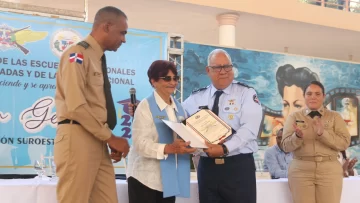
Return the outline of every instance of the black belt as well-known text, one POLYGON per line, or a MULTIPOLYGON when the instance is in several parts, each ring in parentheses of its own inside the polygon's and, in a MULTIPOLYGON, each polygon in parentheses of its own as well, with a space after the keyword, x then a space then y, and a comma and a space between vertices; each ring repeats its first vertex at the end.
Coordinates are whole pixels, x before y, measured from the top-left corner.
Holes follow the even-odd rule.
POLYGON ((80 123, 74 120, 65 119, 65 120, 58 122, 58 125, 63 124, 71 124, 69 123, 80 125, 80 123))

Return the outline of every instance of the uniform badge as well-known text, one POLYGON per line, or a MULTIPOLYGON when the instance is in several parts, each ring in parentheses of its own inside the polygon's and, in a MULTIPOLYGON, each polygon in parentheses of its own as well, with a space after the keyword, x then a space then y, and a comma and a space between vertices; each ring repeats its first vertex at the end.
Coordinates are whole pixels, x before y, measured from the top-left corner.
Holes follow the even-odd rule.
POLYGON ((69 59, 69 60, 71 63, 75 62, 81 64, 82 64, 83 60, 83 55, 79 53, 71 53, 69 59))
POLYGON ((236 107, 235 106, 234 111, 237 111, 239 109, 236 107))
POLYGON ((235 103, 235 99, 232 99, 228 101, 229 103, 229 105, 234 105, 235 103))
POLYGON ((259 101, 256 94, 254 94, 253 97, 254 102, 258 103, 259 104, 261 103, 259 101))
POLYGON ((232 114, 228 115, 228 119, 231 120, 235 119, 234 118, 234 116, 235 115, 232 114))
POLYGON ((324 122, 324 126, 325 128, 329 127, 330 123, 330 121, 328 120, 324 122))
POLYGON ((296 120, 296 125, 301 128, 306 128, 307 127, 307 123, 306 125, 305 121, 300 120, 296 120))
POLYGON ((166 116, 156 116, 156 118, 161 119, 161 120, 166 118, 164 117, 166 116))

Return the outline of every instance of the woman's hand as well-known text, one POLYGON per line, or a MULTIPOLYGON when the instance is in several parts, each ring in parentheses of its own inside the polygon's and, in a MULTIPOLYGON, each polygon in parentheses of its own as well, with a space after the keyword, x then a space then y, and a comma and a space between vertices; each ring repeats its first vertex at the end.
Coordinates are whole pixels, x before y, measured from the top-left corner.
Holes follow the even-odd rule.
POLYGON ((299 126, 296 125, 296 123, 294 123, 293 126, 295 130, 296 136, 300 138, 303 138, 303 133, 301 129, 297 127, 299 126))
POLYGON ((164 153, 167 154, 187 154, 194 153, 196 150, 196 148, 193 148, 189 147, 190 143, 191 142, 185 142, 184 140, 180 139, 176 139, 172 144, 168 144, 165 146, 164 153))
POLYGON ((316 132, 318 136, 321 136, 323 134, 324 130, 324 125, 322 119, 320 117, 316 116, 313 122, 313 128, 315 132, 316 132))

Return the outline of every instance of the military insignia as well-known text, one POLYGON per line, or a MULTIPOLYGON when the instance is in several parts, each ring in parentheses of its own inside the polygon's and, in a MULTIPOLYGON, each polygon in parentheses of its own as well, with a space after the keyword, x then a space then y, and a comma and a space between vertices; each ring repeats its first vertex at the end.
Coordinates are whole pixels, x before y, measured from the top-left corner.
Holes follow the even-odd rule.
POLYGON ((211 86, 206 86, 208 87, 204 87, 193 91, 192 94, 194 94, 205 90, 209 87, 211 86))
POLYGON ((81 64, 82 64, 83 60, 83 55, 79 53, 71 53, 69 59, 69 60, 71 63, 74 62, 81 64))
POLYGON ((225 107, 225 109, 227 112, 230 108, 231 107, 225 107))
POLYGON ((237 111, 239 109, 236 107, 235 106, 234 111, 237 111))
POLYGON ((324 122, 324 127, 329 127, 330 125, 330 121, 328 120, 324 122))
POLYGON ((237 84, 248 88, 253 88, 243 83, 236 81, 234 82, 233 83, 233 84, 237 84))
POLYGON ((81 41, 77 43, 77 45, 81 46, 86 49, 89 48, 90 45, 85 41, 81 41))
POLYGON ((230 101, 229 99, 229 105, 234 105, 235 103, 235 99, 231 99, 230 101))
POLYGON ((306 128, 307 127, 307 123, 306 125, 305 121, 300 120, 296 120, 296 125, 299 127, 306 128))
POLYGON ((235 119, 234 118, 234 116, 235 115, 232 114, 228 115, 228 119, 231 120, 235 119))
POLYGON ((156 118, 161 119, 161 120, 166 118, 164 117, 166 116, 156 116, 156 118))
POLYGON ((258 103, 259 104, 261 103, 259 101, 256 94, 254 94, 253 97, 254 102, 258 103))

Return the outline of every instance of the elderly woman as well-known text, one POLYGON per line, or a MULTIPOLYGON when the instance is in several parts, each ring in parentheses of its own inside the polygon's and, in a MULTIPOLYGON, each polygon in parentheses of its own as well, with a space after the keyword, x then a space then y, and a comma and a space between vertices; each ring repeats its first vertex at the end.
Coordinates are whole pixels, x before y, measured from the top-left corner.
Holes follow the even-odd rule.
POLYGON ((339 113, 324 108, 323 104, 325 96, 324 86, 319 81, 312 81, 309 85, 304 88, 304 95, 306 108, 302 110, 290 114, 285 122, 282 143, 284 152, 293 152, 293 160, 289 166, 288 175, 288 180, 294 203, 340 203, 343 179, 343 171, 342 166, 337 158, 339 152, 344 150, 350 145, 350 135, 345 122, 339 113))
POLYGON ((154 90, 149 97, 142 100, 137 107, 135 112, 132 129, 133 137, 133 142, 129 154, 128 168, 127 172, 129 200, 130 203, 175 203, 175 196, 190 197, 190 158, 189 153, 193 153, 197 149, 189 148, 189 143, 177 138, 176 134, 162 121, 163 119, 177 122, 186 117, 185 112, 182 107, 171 95, 174 92, 179 80, 175 64, 164 60, 157 60, 151 64, 148 70, 148 75, 149 81, 154 90))

